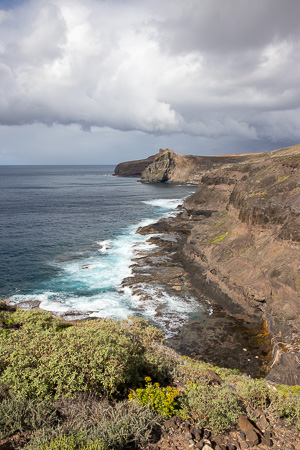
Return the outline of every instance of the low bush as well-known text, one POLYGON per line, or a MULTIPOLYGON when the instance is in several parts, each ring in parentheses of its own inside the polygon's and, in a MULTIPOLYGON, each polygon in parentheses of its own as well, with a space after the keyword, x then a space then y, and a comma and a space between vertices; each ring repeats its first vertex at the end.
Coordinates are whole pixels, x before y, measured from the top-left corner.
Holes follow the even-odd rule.
POLYGON ((32 438, 27 448, 44 450, 105 449, 143 448, 154 429, 160 427, 167 416, 180 415, 185 418, 190 417, 199 426, 218 432, 226 431, 236 424, 240 413, 247 413, 250 418, 253 411, 259 407, 268 413, 283 418, 300 429, 300 387, 276 386, 276 390, 271 390, 265 380, 254 380, 234 370, 220 368, 182 356, 164 345, 162 332, 141 319, 132 317, 125 321, 101 320, 68 323, 52 318, 50 313, 43 311, 16 311, 0 304, 0 438, 4 439, 23 432, 32 438), (159 382, 153 384, 150 377, 143 383, 146 374, 159 382), (216 379, 215 375, 207 369, 211 369, 221 377, 222 381, 216 379), (180 393, 172 385, 180 385, 182 389, 180 393), (131 391, 130 400, 124 400, 131 391))
POLYGON ((62 435, 50 441, 49 443, 40 445, 35 450, 105 450, 109 448, 104 445, 102 441, 99 440, 88 444, 84 444, 80 435, 79 436, 73 435, 68 436, 66 435, 62 435))
MULTIPOLYGON (((149 324, 148 321, 135 317, 129 316, 128 320, 124 320, 120 322, 121 330, 135 343, 140 342, 143 348, 145 364, 145 375, 149 375, 157 380, 161 382, 165 382, 169 380, 173 365, 178 358, 178 355, 173 351, 162 344, 164 336, 161 330, 149 324)), ((140 380, 140 385, 142 386, 144 379, 140 380)))
POLYGON ((271 411, 276 415, 287 420, 288 423, 296 426, 300 431, 300 403, 299 386, 284 386, 279 388, 276 392, 272 392, 272 402, 270 408, 271 411))
POLYGON ((19 325, 25 330, 30 330, 28 331, 37 330, 45 330, 50 329, 57 330, 62 323, 61 319, 53 318, 51 313, 40 309, 36 310, 23 310, 19 309, 11 315, 11 319, 15 325, 19 325))
POLYGON ((23 432, 28 430, 32 431, 37 430, 47 425, 55 424, 57 420, 57 412, 52 406, 43 402, 35 402, 31 400, 22 400, 8 397, 8 398, 2 400, 0 404, 0 437, 5 438, 17 432, 23 432))
POLYGON ((210 369, 217 373, 224 381, 226 380, 232 382, 237 381, 242 375, 240 371, 236 369, 230 369, 222 368, 206 363, 202 361, 193 360, 192 358, 183 356, 176 366, 176 377, 180 378, 181 382, 185 383, 190 382, 194 383, 207 384, 213 380, 212 376, 207 372, 207 369, 210 369))
POLYGON ((126 394, 130 389, 139 385, 148 371, 158 377, 165 376, 162 361, 158 364, 150 345, 146 346, 145 342, 161 340, 161 332, 152 327, 148 327, 146 321, 136 320, 134 325, 138 333, 129 332, 130 324, 125 325, 113 320, 108 320, 81 322, 71 327, 57 332, 47 314, 38 315, 37 326, 31 327, 31 322, 34 316, 20 313, 17 317, 22 329, 0 335, 0 381, 10 386, 19 398, 35 398, 44 399, 75 396, 80 392, 87 392, 103 395, 114 396, 118 394, 126 394))
POLYGON ((64 420, 59 427, 41 431, 36 433, 27 447, 28 450, 57 450, 64 449, 73 450, 73 448, 93 450, 94 449, 108 449, 141 448, 155 429, 161 425, 163 421, 162 417, 148 407, 125 401, 119 402, 114 404, 88 396, 82 396, 75 399, 62 399, 58 405, 58 408, 64 420))
POLYGON ((198 426, 204 427, 215 432, 221 432, 229 429, 238 422, 239 415, 243 410, 240 400, 233 390, 226 386, 213 386, 203 385, 196 383, 188 383, 186 386, 186 391, 181 401, 183 413, 185 416, 193 418, 198 426))
POLYGON ((241 377, 236 386, 236 390, 239 396, 242 398, 248 412, 251 414, 251 410, 258 408, 264 409, 268 407, 271 401, 271 391, 270 389, 264 380, 257 379, 253 379, 248 377, 241 377))
POLYGON ((179 396, 179 391, 169 386, 165 388, 160 387, 159 383, 152 384, 150 376, 145 378, 146 383, 146 387, 143 389, 137 389, 136 391, 132 391, 129 395, 129 400, 134 401, 142 405, 149 405, 152 410, 156 410, 162 415, 170 417, 179 413, 178 404, 175 398, 179 396))

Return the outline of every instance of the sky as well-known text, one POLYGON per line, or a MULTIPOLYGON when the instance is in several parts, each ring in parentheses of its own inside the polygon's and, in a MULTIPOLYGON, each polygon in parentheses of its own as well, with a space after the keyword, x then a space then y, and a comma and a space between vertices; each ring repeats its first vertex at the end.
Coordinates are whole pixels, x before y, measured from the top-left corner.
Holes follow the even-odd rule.
POLYGON ((144 158, 158 152, 159 148, 169 148, 181 154, 209 155, 264 151, 300 144, 300 0, 47 0, 0 0, 0 165, 11 164, 115 164, 122 161, 144 158))

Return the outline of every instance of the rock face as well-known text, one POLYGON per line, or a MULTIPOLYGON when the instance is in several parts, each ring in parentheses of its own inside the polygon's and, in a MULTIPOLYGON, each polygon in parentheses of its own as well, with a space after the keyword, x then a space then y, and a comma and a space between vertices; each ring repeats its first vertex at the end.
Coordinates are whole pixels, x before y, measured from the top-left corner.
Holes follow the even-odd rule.
POLYGON ((153 162, 146 168, 142 174, 141 179, 142 182, 158 182, 181 183, 189 183, 197 185, 201 182, 202 176, 204 172, 214 170, 219 167, 223 167, 230 164, 239 163, 251 159, 252 155, 243 154, 235 155, 216 156, 208 157, 204 156, 180 155, 168 149, 160 149, 158 154, 154 158, 153 162))
POLYGON ((119 164, 115 167, 114 174, 115 176, 130 177, 139 177, 141 176, 143 171, 154 161, 154 156, 151 156, 146 159, 126 162, 123 162, 119 164))
POLYGON ((192 285, 199 295, 203 295, 203 281, 208 286, 216 288, 225 295, 218 300, 222 307, 233 311, 233 306, 237 305, 250 315, 260 314, 264 318, 271 337, 273 355, 271 368, 268 377, 272 381, 290 384, 300 384, 300 165, 300 145, 265 153, 245 155, 231 155, 224 157, 194 157, 177 155, 169 150, 161 150, 153 162, 142 174, 142 181, 186 182, 200 185, 199 189, 185 201, 183 211, 176 219, 178 228, 185 228, 185 236, 180 254, 182 266, 189 272, 192 285))

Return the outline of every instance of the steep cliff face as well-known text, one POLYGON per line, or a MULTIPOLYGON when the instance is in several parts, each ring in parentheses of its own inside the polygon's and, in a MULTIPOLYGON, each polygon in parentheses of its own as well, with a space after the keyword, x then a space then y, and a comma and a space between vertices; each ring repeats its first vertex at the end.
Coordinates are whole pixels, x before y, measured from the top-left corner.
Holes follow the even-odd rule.
POLYGON ((176 220, 181 222, 181 227, 188 226, 187 236, 181 252, 183 265, 193 267, 192 282, 200 296, 199 277, 201 273, 201 284, 205 278, 207 284, 215 286, 227 296, 231 303, 239 305, 251 315, 255 311, 260 312, 265 319, 272 338, 273 362, 268 378, 290 384, 300 383, 300 145, 292 147, 259 154, 210 158, 188 157, 177 155, 168 150, 160 151, 153 162, 142 175, 142 181, 160 181, 198 183, 199 189, 185 201, 183 213, 176 220))
POLYGON ((115 176, 130 177, 140 177, 145 169, 152 163, 153 163, 155 156, 151 156, 146 159, 124 162, 119 164, 115 167, 114 174, 115 176))
POLYGON ((179 155, 168 149, 160 149, 152 164, 148 166, 142 174, 141 179, 142 182, 186 182, 187 179, 192 183, 199 183, 199 165, 201 158, 199 157, 179 155))
POLYGON ((207 281, 215 283, 228 294, 232 301, 244 305, 245 309, 253 308, 260 309, 263 313, 272 336, 274 355, 274 364, 269 376, 276 381, 284 380, 290 383, 300 383, 300 244, 300 145, 291 148, 264 154, 252 160, 251 164, 242 164, 213 171, 203 176, 198 191, 186 200, 183 218, 194 221, 194 225, 184 248, 186 258, 195 262, 205 274, 207 281))
POLYGON ((205 157, 207 156, 180 155, 168 149, 160 149, 158 154, 156 154, 152 163, 146 168, 142 174, 141 179, 142 182, 153 182, 184 183, 189 183, 197 185, 201 182, 202 177, 205 172, 211 171, 221 167, 224 168, 228 165, 237 164, 253 159, 253 155, 242 154, 232 155, 205 157))

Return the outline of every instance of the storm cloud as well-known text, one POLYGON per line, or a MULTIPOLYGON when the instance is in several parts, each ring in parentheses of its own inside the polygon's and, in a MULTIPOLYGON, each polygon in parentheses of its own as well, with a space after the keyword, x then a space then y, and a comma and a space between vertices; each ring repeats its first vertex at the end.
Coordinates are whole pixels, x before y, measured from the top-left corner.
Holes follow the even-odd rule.
POLYGON ((10 7, 4 3, 0 15, 0 125, 13 128, 29 124, 59 125, 77 125, 86 131, 100 129, 143 133, 147 136, 183 135, 211 140, 218 139, 230 140, 230 150, 234 141, 242 143, 268 143, 269 148, 300 141, 300 2, 296 0, 228 0, 224 1, 216 0, 129 1, 81 0, 21 1, 10 7))

